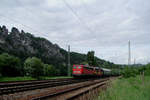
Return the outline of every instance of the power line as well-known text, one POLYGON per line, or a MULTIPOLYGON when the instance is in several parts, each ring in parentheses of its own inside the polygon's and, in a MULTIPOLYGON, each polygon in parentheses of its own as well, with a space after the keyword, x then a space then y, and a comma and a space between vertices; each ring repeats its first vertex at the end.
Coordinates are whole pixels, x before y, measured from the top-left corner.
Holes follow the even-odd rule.
MULTIPOLYGON (((40 33, 44 36, 47 37, 49 37, 45 34, 43 34, 44 32, 39 31, 32 28, 31 27, 21 23, 13 18, 8 18, 10 17, 5 16, 2 14, 0 14, 0 17, 2 17, 9 20, 9 21, 20 24, 21 25, 26 28, 27 28, 35 32, 40 33)), ((60 43, 57 41, 55 41, 55 43, 60 43)), ((63 43, 64 46, 66 46, 66 42, 65 44, 63 43)), ((62 43, 61 44, 62 46, 62 43)))
MULTIPOLYGON (((87 24, 87 23, 84 22, 79 16, 73 8, 64 0, 63 0, 64 4, 69 8, 76 17, 80 23, 80 24, 84 25, 85 29, 86 27, 87 29, 90 33, 94 33, 93 32, 89 27, 87 24)), ((23 7, 22 3, 18 0, 17 0, 22 6, 24 9, 32 14, 32 11, 31 10, 24 7, 23 7)))
POLYGON ((42 33, 44 32, 41 32, 30 27, 24 24, 23 24, 16 20, 12 18, 10 18, 1 14, 0 15, 0 16, 11 21, 19 24, 22 25, 22 26, 27 28, 35 32, 42 33))
MULTIPOLYGON (((33 31, 38 33, 42 33, 45 37, 46 36, 47 38, 47 36, 48 35, 44 34, 43 33, 45 33, 38 30, 31 28, 31 27, 21 23, 13 18, 10 18, 1 14, 0 15, 0 16, 11 21, 19 24, 22 25, 22 26, 27 28, 33 31)), ((29 9, 25 8, 21 2, 19 1, 21 0, 17 0, 17 1, 21 6, 23 8, 28 12, 29 12, 33 15, 32 11, 29 9)))
POLYGON ((85 2, 85 0, 82 0, 83 6, 85 10, 89 13, 90 13, 85 2))
MULTIPOLYGON (((20 5, 22 8, 23 8, 27 11, 33 12, 29 9, 28 9, 25 7, 24 6, 21 1, 20 3, 20 0, 17 0, 17 1, 20 5)), ((32 12, 31 14, 33 14, 32 12)))
MULTIPOLYGON (((18 0, 16 1, 20 4, 18 5, 22 5, 20 6, 25 9, 27 12, 32 14, 33 15, 34 15, 32 10, 31 10, 26 7, 24 7, 24 6, 20 0, 18 0)), ((37 17, 39 16, 34 16, 37 17)))
MULTIPOLYGON (((65 5, 69 8, 78 20, 79 20, 80 24, 82 24, 89 32, 93 34, 93 31, 88 27, 87 23, 84 22, 79 16, 76 12, 77 11, 73 11, 75 10, 64 0, 63 0, 65 5)), ((9 17, 2 14, 0 14, 0 16, 11 21, 19 24, 26 28, 27 28, 35 32, 40 33, 45 33, 43 32, 42 32, 38 30, 34 29, 31 27, 24 24, 23 24, 17 20, 13 18, 9 18, 9 17)), ((18 0, 17 0, 20 5, 22 5, 21 7, 22 7, 28 12, 32 13, 33 14, 31 10, 30 9, 26 9, 25 6, 24 8, 21 2, 18 0)), ((47 35, 46 34, 42 34, 45 35, 47 38, 47 35)))
MULTIPOLYGON (((94 33, 93 32, 89 27, 86 22, 83 21, 76 12, 69 4, 69 3, 66 2, 66 0, 63 0, 64 4, 68 7, 78 20, 80 23, 80 24, 84 25, 84 26, 90 33, 94 33)), ((32 11, 31 10, 24 7, 23 7, 22 3, 18 0, 16 0, 20 3, 18 4, 21 4, 24 9, 29 12, 32 13, 32 11)))
POLYGON ((80 23, 80 24, 84 25, 85 28, 92 34, 93 34, 93 32, 89 27, 86 22, 83 21, 76 12, 69 4, 69 3, 66 2, 66 0, 62 0, 67 7, 68 8, 69 8, 72 13, 73 13, 80 23))

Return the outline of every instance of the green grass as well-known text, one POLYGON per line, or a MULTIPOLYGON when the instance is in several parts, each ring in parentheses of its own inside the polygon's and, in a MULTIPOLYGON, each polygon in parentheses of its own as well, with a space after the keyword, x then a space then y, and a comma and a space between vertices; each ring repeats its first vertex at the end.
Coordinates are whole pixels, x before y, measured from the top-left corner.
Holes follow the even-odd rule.
POLYGON ((30 80, 37 80, 35 78, 29 77, 0 77, 0 82, 15 81, 19 81, 30 80))
POLYGON ((70 76, 71 77, 65 76, 57 76, 55 77, 42 77, 42 79, 47 79, 45 80, 50 79, 56 79, 69 78, 74 78, 70 76))
MULTIPOLYGON (((32 80, 37 80, 37 79, 30 77, 0 77, 0 82, 14 81, 19 81, 32 80)), ((41 77, 41 79, 46 79, 44 80, 52 79, 56 79, 67 78, 71 78, 73 77, 63 76, 58 76, 56 77, 41 77)))
POLYGON ((99 98, 98 96, 98 100, 150 100, 150 76, 145 76, 142 80, 141 76, 136 76, 138 77, 133 77, 125 79, 126 78, 118 79, 112 82, 112 86, 105 91, 101 92, 99 98), (141 81, 144 80, 144 82, 141 81))

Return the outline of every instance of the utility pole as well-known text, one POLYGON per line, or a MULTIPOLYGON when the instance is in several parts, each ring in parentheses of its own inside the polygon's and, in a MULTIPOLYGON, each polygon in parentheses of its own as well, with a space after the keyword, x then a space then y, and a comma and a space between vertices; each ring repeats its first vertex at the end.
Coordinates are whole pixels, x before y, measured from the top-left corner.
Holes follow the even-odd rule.
POLYGON ((130 41, 129 39, 128 46, 128 54, 129 52, 128 57, 128 66, 130 66, 131 62, 131 56, 130 45, 130 41))
POLYGON ((70 68, 71 70, 70 65, 70 45, 68 45, 68 76, 71 76, 71 73, 70 70, 71 72, 70 68))
POLYGON ((136 59, 134 59, 134 66, 136 63, 136 59))

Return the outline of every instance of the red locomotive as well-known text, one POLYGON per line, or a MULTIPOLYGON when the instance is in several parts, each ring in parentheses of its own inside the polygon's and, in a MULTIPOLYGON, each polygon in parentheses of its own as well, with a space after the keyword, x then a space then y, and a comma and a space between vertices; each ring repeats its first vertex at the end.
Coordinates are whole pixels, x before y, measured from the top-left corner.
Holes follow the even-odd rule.
POLYGON ((93 67, 86 65, 73 65, 73 70, 72 68, 73 72, 72 73, 74 77, 78 77, 89 76, 95 76, 99 77, 103 75, 103 73, 104 73, 102 69, 98 67, 93 67))

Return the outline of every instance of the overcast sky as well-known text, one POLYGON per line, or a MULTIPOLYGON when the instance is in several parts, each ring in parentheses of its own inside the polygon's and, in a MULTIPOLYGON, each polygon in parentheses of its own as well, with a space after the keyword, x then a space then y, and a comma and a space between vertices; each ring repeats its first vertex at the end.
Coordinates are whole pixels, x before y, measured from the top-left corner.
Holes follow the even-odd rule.
POLYGON ((86 53, 91 50, 94 50, 97 57, 119 64, 128 64, 128 40, 131 40, 131 50, 132 64, 135 58, 137 63, 146 63, 150 62, 150 4, 150 0, 0 0, 0 25, 6 25, 10 30, 14 26, 20 30, 22 29, 26 32, 30 32, 36 36, 45 37, 53 43, 58 44, 61 48, 67 49, 67 45, 71 44, 71 50, 77 52, 82 53, 86 53))

